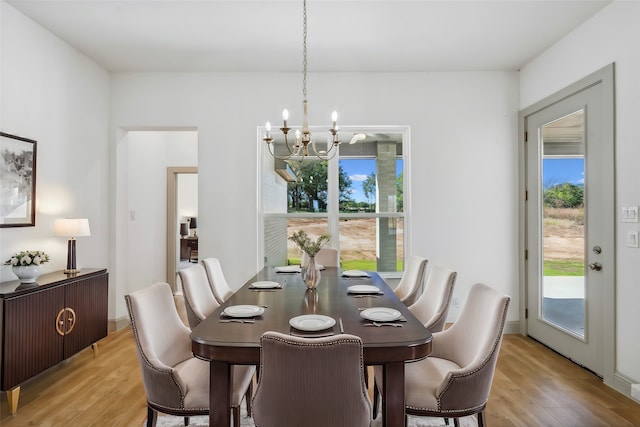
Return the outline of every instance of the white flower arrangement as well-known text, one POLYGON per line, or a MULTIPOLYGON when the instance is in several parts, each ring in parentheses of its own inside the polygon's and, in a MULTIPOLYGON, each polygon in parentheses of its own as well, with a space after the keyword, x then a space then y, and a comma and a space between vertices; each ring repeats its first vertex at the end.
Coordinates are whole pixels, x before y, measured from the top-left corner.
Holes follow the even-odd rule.
POLYGON ((13 255, 11 258, 4 262, 4 265, 19 266, 40 265, 49 261, 50 260, 49 255, 42 251, 28 251, 22 251, 13 255))

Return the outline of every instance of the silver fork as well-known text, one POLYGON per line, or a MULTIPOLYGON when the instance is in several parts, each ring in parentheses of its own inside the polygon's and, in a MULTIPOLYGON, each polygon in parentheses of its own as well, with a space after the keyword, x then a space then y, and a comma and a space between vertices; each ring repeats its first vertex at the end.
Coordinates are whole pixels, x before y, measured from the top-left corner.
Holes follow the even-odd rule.
POLYGON ((401 327, 404 325, 396 323, 380 322, 371 322, 373 323, 368 323, 364 325, 367 326, 374 326, 379 327, 386 326, 401 327))

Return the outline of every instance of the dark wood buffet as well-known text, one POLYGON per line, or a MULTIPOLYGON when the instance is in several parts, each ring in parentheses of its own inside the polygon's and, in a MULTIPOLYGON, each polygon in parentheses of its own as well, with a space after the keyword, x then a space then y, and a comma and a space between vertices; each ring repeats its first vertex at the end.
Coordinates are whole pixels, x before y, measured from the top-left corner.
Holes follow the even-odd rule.
POLYGON ((10 412, 16 413, 21 383, 66 359, 107 336, 108 324, 108 273, 106 269, 86 268, 77 273, 66 274, 61 271, 41 275, 34 284, 22 284, 17 280, 0 283, 0 390, 6 391, 10 412))

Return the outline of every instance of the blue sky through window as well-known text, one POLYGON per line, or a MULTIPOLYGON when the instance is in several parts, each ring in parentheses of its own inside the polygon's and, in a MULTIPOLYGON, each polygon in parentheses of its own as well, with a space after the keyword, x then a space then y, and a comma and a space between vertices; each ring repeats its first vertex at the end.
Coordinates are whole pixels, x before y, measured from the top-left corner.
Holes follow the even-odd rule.
POLYGON ((577 185, 584 184, 584 158, 550 158, 543 160, 543 184, 545 188, 566 182, 577 185))
MULTIPOLYGON (((340 164, 345 172, 352 179, 352 197, 357 202, 368 202, 362 190, 362 183, 371 173, 376 171, 376 159, 341 159, 340 164)), ((396 160, 396 174, 399 175, 403 170, 403 164, 402 160, 396 160)))

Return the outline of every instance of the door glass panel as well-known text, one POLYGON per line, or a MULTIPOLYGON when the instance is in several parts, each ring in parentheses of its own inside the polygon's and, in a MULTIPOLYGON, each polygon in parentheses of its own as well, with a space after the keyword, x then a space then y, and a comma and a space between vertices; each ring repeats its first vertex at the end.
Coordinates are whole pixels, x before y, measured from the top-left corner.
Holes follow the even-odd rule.
POLYGON ((543 143, 542 158, 541 188, 543 189, 542 235, 543 243, 543 279, 540 297, 541 316, 543 320, 583 339, 585 335, 585 236, 584 196, 585 192, 584 141, 584 109, 574 113, 545 125, 541 129, 543 143))

